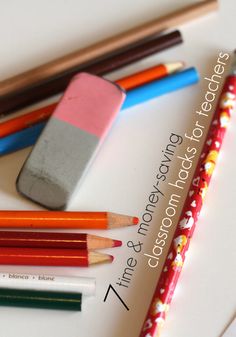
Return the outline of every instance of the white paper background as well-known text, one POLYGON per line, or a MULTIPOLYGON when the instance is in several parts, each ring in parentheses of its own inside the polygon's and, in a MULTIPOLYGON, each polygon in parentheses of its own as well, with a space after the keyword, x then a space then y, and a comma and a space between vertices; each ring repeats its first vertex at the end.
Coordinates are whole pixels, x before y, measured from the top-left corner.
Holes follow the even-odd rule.
MULTIPOLYGON (((236 161, 235 156, 236 146, 234 134, 236 130, 236 119, 233 115, 230 129, 227 133, 222 152, 189 252, 162 335, 164 337, 214 337, 219 336, 235 313, 236 282, 235 263, 235 225, 236 161)), ((204 93, 201 84, 160 98, 138 107, 122 112, 117 120, 87 175, 70 208, 74 210, 105 210, 123 213, 141 215, 155 179, 155 173, 161 160, 161 151, 167 143, 170 132, 184 133, 191 122, 192 114, 199 105, 204 93)), ((73 0, 32 1, 0 0, 0 38, 1 42, 0 65, 0 73, 2 79, 99 40, 186 5, 195 1, 118 0, 83 1, 73 0)), ((156 274, 146 266, 146 260, 139 255, 138 266, 135 270, 129 290, 118 290, 131 309, 128 313, 112 294, 104 305, 103 298, 109 283, 114 284, 124 268, 127 258, 134 255, 126 246, 113 251, 116 259, 112 265, 97 266, 86 270, 57 268, 1 267, 0 270, 56 273, 58 274, 96 276, 98 286, 96 298, 85 299, 82 313, 78 313, 9 308, 0 308, 0 337, 43 337, 93 337, 136 337, 142 324, 155 284, 156 274)), ((181 29, 185 41, 183 45, 170 49, 124 69, 109 77, 115 79, 132 72, 162 62, 184 60, 188 66, 196 66, 202 76, 210 75, 220 50, 229 52, 235 48, 235 35, 234 16, 236 5, 234 0, 221 0, 219 12, 185 25, 181 29)), ((29 151, 27 149, 0 159, 0 209, 37 209, 37 206, 16 194, 14 183, 17 175, 29 151)), ((125 229, 98 233, 125 241, 137 239, 136 228, 125 229)), ((152 248, 155 232, 155 223, 160 215, 156 212, 150 235, 145 240, 146 249, 152 248)), ((172 164, 173 173, 176 166, 172 164)))

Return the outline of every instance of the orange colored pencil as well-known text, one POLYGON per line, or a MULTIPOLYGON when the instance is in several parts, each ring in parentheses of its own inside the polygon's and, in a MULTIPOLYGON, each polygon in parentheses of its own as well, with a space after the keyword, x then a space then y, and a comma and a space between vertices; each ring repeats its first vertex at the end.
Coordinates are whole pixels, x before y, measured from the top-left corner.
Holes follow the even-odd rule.
POLYGON ((160 64, 132 75, 128 76, 116 81, 117 85, 118 84, 127 91, 139 86, 143 85, 147 83, 158 79, 169 75, 183 68, 184 64, 183 62, 175 62, 177 63, 160 64))
MULTIPOLYGON (((161 64, 145 70, 126 77, 120 79, 115 82, 127 91, 150 82, 169 75, 170 74, 182 69, 185 63, 182 62, 177 62, 175 63, 161 64)), ((4 137, 13 133, 29 127, 33 125, 48 119, 50 117, 57 105, 57 103, 52 104, 25 114, 21 116, 11 119, 5 122, 0 123, 0 137, 4 137)))
POLYGON ((47 106, 38 109, 33 111, 9 120, 5 122, 1 122, 0 125, 0 138, 4 137, 13 133, 29 127, 35 124, 43 121, 48 119, 51 115, 58 103, 54 103, 47 106))
POLYGON ((106 212, 82 212, 48 211, 7 211, 3 210, 5 211, 0 211, 0 228, 10 228, 57 229, 109 229, 135 225, 138 224, 139 219, 136 217, 112 213, 106 212))

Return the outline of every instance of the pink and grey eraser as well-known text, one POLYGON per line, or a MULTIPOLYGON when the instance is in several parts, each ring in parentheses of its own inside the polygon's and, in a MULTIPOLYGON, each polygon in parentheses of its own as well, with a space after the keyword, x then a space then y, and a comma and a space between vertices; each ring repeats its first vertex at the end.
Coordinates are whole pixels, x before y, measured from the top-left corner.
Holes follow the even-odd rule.
POLYGON ((125 98, 125 94, 121 88, 115 84, 102 78, 85 73, 80 73, 73 78, 70 83, 63 96, 26 161, 17 179, 17 190, 23 195, 39 204, 51 209, 64 209, 66 208, 75 188, 79 183, 87 170, 90 163, 117 115, 125 98))

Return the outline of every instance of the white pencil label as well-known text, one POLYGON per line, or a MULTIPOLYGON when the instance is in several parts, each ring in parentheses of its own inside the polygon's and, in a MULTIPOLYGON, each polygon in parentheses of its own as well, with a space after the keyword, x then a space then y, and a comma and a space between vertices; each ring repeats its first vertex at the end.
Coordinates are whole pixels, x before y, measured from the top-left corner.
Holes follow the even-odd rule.
POLYGON ((55 277, 54 276, 36 275, 19 274, 11 273, 6 273, 4 274, 0 274, 0 278, 3 279, 8 279, 23 280, 27 280, 34 281, 32 280, 47 281, 55 281, 55 277))

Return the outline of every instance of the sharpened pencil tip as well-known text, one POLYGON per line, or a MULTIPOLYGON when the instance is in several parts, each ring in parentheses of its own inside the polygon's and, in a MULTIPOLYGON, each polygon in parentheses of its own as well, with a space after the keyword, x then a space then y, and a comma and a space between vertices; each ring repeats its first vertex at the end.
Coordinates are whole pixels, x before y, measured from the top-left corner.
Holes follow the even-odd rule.
POLYGON ((167 70, 167 74, 171 74, 177 72, 181 70, 185 67, 185 62, 181 61, 177 61, 179 62, 169 63, 165 64, 165 66, 167 70))
POLYGON ((118 240, 113 240, 113 247, 118 247, 122 246, 122 241, 118 240))
POLYGON ((138 224, 139 220, 137 217, 126 215, 118 214, 109 212, 108 214, 107 212, 108 222, 108 227, 111 228, 120 228, 126 226, 132 226, 138 224))
POLYGON ((94 252, 89 252, 88 257, 88 264, 91 265, 105 263, 109 263, 113 262, 114 258, 112 255, 105 254, 101 254, 103 253, 92 251, 94 252))

